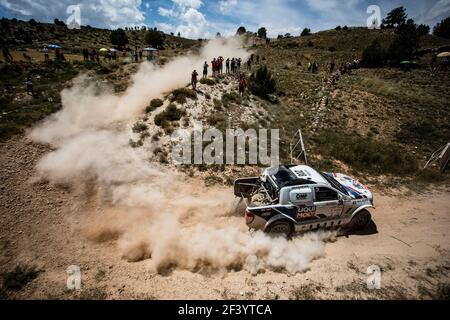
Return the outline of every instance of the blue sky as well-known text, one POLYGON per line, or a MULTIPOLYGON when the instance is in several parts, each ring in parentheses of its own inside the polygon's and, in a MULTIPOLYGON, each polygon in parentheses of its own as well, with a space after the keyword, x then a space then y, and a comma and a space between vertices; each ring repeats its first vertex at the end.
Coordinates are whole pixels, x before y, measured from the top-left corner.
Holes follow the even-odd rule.
POLYGON ((364 26, 369 15, 366 11, 369 5, 378 5, 381 10, 381 16, 384 17, 391 9, 402 5, 406 7, 409 16, 415 19, 417 23, 425 23, 434 26, 437 22, 450 15, 450 0, 433 0, 429 1, 415 0, 403 1, 395 0, 235 0, 0 0, 0 16, 27 20, 33 18, 39 21, 51 21, 55 18, 65 21, 69 16, 67 7, 74 4, 79 4, 82 25, 112 28, 128 26, 155 26, 164 31, 178 33, 190 38, 205 38, 213 36, 218 32, 224 35, 233 35, 241 24, 249 30, 255 31, 262 26, 266 27, 270 36, 288 33, 298 35, 304 27, 309 27, 313 32, 333 28, 338 25, 364 26))

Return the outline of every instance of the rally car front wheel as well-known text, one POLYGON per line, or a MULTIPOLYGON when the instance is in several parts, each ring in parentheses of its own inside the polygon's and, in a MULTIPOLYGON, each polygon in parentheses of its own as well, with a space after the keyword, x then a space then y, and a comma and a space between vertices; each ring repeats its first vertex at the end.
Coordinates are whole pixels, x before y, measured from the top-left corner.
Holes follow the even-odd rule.
POLYGON ((363 229, 368 225, 371 220, 371 215, 368 210, 364 209, 356 213, 352 218, 348 226, 350 230, 359 230, 363 229))
POLYGON ((268 234, 277 236, 281 235, 286 237, 290 237, 293 231, 293 227, 292 224, 287 221, 276 221, 268 226, 266 230, 268 234))

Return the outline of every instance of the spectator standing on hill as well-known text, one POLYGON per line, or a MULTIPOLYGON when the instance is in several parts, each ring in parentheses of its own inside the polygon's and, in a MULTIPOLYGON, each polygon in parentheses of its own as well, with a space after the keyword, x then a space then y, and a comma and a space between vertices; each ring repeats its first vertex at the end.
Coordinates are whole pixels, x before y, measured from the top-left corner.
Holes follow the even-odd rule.
POLYGON ((203 67, 203 78, 206 78, 208 73, 208 68, 209 66, 207 62, 205 60, 203 67))
POLYGON ((242 62, 241 58, 238 58, 237 61, 237 69, 239 72, 241 65, 241 60, 242 62))
POLYGON ((252 61, 250 58, 247 62, 247 69, 250 70, 251 70, 251 65, 252 61))
POLYGON ((226 60, 226 73, 229 73, 230 71, 230 60, 228 57, 226 60))
POLYGON ((315 62, 313 62, 312 67, 312 73, 314 73, 314 74, 318 72, 318 64, 315 62))
POLYGON ((83 56, 84 61, 87 61, 89 58, 89 53, 88 49, 85 48, 82 50, 83 56))
POLYGON ((44 55, 44 60, 47 61, 49 60, 49 51, 47 47, 44 47, 43 51, 44 55))
POLYGON ((122 55, 124 59, 125 58, 127 53, 125 46, 122 51, 122 55))
POLYGON ((141 49, 139 52, 139 60, 142 60, 143 56, 143 52, 141 49))
POLYGON ((55 50, 55 60, 60 60, 60 50, 61 49, 57 48, 55 50))
POLYGON ((442 62, 441 64, 442 68, 442 70, 447 71, 448 67, 450 62, 448 58, 445 58, 442 62))
POLYGON ((224 59, 221 55, 219 58, 219 62, 218 67, 219 74, 222 74, 223 72, 223 63, 224 59))
POLYGON ((193 90, 196 90, 196 87, 198 74, 196 70, 195 69, 192 73, 191 78, 191 83, 193 90))
POLYGON ((436 74, 438 65, 437 62, 437 56, 435 53, 432 57, 430 64, 431 71, 431 75, 434 76, 436 74))
POLYGON ((245 91, 246 83, 245 75, 242 72, 239 77, 239 93, 242 97, 243 96, 245 91))
POLYGON ((33 83, 31 74, 28 74, 26 78, 26 85, 27 93, 33 94, 33 83))
POLYGON ((333 73, 335 67, 335 63, 333 60, 330 64, 330 69, 329 70, 330 74, 333 73))
POLYGON ((254 58, 254 54, 251 54, 250 59, 251 62, 253 62, 254 58))
POLYGON ((211 60, 212 72, 212 76, 215 76, 217 67, 217 63, 216 58, 213 58, 212 62, 211 60))
POLYGON ((12 62, 13 60, 13 58, 7 47, 3 47, 2 51, 3 55, 4 58, 6 62, 12 62))
POLYGON ((311 62, 308 62, 307 66, 307 70, 310 71, 312 70, 312 66, 311 62))
POLYGON ((91 54, 91 60, 95 62, 96 60, 96 50, 94 49, 92 49, 91 54))
POLYGON ((260 57, 258 54, 256 57, 256 61, 259 65, 260 57))

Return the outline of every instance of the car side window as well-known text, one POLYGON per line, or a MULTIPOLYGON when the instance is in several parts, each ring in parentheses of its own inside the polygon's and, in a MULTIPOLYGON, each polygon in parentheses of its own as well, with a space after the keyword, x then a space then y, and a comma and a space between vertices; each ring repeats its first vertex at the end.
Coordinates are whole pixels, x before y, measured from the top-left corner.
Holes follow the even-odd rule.
POLYGON ((338 200, 338 193, 335 191, 329 188, 325 187, 315 187, 315 198, 317 202, 328 201, 338 200))

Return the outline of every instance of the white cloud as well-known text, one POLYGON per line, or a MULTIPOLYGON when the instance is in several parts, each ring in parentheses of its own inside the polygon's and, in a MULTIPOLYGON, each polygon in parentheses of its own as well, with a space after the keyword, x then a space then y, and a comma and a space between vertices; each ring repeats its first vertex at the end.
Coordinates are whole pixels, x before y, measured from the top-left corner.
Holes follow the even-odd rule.
POLYGON ((143 25, 145 20, 144 14, 141 10, 141 0, 78 0, 74 2, 74 0, 0 0, 0 5, 14 14, 22 15, 24 19, 32 17, 37 20, 44 21, 51 21, 55 18, 65 21, 69 16, 66 12, 67 7, 74 4, 79 4, 81 9, 81 25, 94 25, 100 27, 104 27, 113 28, 134 25, 143 25))
MULTIPOLYGON (((218 12, 227 18, 239 19, 247 30, 256 31, 260 27, 266 27, 270 37, 274 37, 280 34, 290 33, 293 35, 299 35, 302 29, 306 27, 310 28, 314 31, 333 28, 339 24, 356 25, 365 25, 367 17, 365 8, 361 9, 362 0, 304 0, 300 1, 288 0, 260 0, 256 1, 252 0, 222 0, 218 2, 218 12)), ((235 33, 238 25, 234 24, 231 29, 221 33, 224 34, 235 33)))
POLYGON ((426 13, 423 18, 424 21, 429 22, 437 18, 442 17, 449 14, 450 12, 450 0, 438 0, 426 13))
MULTIPOLYGON (((302 28, 308 25, 308 17, 291 2, 284 0, 261 0, 257 2, 250 0, 239 0, 235 7, 231 6, 231 1, 220 9, 220 2, 219 5, 219 10, 223 15, 236 18, 241 21, 241 25, 245 26, 247 30, 256 32, 261 27, 266 27, 269 36, 274 37, 280 34, 290 33, 294 35, 298 35, 302 28)), ((231 29, 221 31, 222 34, 234 34, 240 25, 232 24, 231 29)))
POLYGON ((175 28, 175 33, 180 32, 183 37, 194 38, 206 37, 210 34, 208 33, 209 23, 203 14, 198 9, 204 4, 199 0, 172 0, 173 4, 172 8, 169 9, 161 7, 158 9, 158 13, 162 16, 170 18, 176 19, 179 24, 174 28, 173 24, 161 23, 159 24, 159 28, 164 31, 171 30, 172 32, 175 28))
POLYGON ((166 33, 170 33, 175 31, 177 27, 171 24, 165 23, 157 23, 156 25, 158 29, 166 33))
POLYGON ((164 17, 172 17, 176 16, 176 14, 173 9, 168 9, 161 7, 159 7, 158 10, 159 15, 163 16, 164 17))
POLYGON ((184 24, 178 26, 176 31, 179 32, 185 36, 192 38, 205 36, 208 32, 208 23, 206 19, 203 14, 196 9, 190 8, 180 16, 184 24))
POLYGON ((229 12, 234 8, 237 6, 238 2, 237 0, 222 0, 218 2, 219 6, 219 11, 223 14, 225 14, 229 12))
POLYGON ((29 16, 33 14, 32 13, 31 11, 27 9, 22 7, 21 4, 15 1, 14 2, 10 0, 0 0, 0 5, 13 12, 16 12, 20 14, 25 16, 29 16))
POLYGON ((172 2, 182 8, 191 8, 196 9, 200 8, 203 4, 201 0, 172 0, 172 2))

